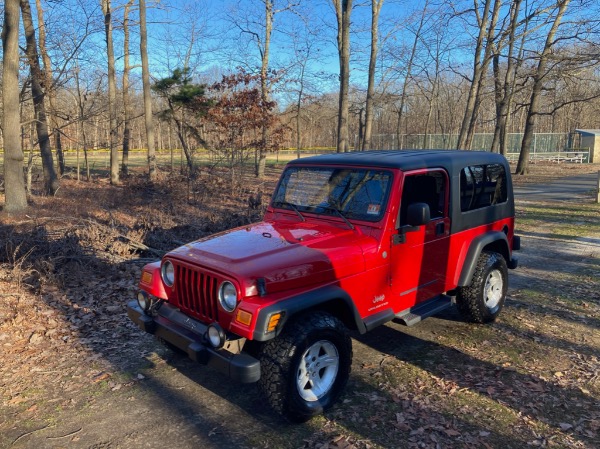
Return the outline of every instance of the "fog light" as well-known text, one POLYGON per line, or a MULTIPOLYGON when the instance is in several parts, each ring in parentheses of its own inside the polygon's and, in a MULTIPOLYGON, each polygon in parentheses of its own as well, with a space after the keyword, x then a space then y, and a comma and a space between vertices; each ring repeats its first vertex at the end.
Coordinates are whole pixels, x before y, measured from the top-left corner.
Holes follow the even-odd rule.
POLYGON ((146 313, 150 310, 152 304, 152 300, 151 299, 147 293, 143 291, 139 291, 137 297, 137 301, 140 308, 146 313))
POLYGON ((225 343, 225 334, 222 328, 216 324, 212 324, 208 326, 206 336, 207 334, 207 338, 212 346, 217 349, 222 348, 225 343))

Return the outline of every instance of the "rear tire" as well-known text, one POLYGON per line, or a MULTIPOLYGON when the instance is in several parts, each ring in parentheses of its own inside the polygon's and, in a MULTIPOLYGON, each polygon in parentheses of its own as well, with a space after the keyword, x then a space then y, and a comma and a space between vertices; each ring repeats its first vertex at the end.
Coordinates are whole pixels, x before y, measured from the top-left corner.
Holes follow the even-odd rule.
POLYGON ((330 408, 336 402, 343 391, 349 377, 352 358, 351 340, 343 323, 328 313, 317 312, 302 316, 287 325, 283 332, 276 338, 266 343, 261 349, 259 357, 261 364, 261 378, 258 385, 273 408, 291 422, 304 422, 330 408))
POLYGON ((508 283, 508 272, 506 262, 503 256, 499 253, 483 251, 480 256, 470 285, 460 288, 457 297, 457 305, 462 315, 469 321, 477 323, 485 323, 494 321, 497 317, 504 306, 508 283))

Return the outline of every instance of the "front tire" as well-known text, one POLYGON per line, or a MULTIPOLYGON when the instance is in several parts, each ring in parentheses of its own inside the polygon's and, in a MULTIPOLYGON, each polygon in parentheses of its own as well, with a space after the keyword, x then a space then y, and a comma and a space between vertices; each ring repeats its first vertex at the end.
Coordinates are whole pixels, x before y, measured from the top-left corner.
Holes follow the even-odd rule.
POLYGON ((457 298, 457 305, 462 315, 469 321, 477 323, 485 323, 494 321, 497 317, 504 306, 508 283, 508 272, 506 262, 503 256, 499 253, 483 251, 480 255, 470 286, 460 287, 457 298))
POLYGON ((259 355, 262 373, 259 386, 273 408, 291 422, 304 422, 330 408, 336 402, 346 385, 350 372, 352 357, 351 341, 343 322, 327 313, 317 312, 302 316, 287 325, 280 335, 263 346, 259 355))

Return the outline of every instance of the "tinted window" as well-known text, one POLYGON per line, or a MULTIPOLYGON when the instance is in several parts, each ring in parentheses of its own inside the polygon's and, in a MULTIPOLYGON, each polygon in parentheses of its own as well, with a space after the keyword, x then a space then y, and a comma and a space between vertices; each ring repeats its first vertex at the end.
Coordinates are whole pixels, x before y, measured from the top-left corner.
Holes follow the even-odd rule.
POLYGON ((431 219, 441 218, 445 216, 445 204, 447 177, 444 172, 440 171, 433 171, 426 174, 412 175, 407 176, 404 181, 402 194, 400 214, 400 225, 406 225, 406 214, 409 205, 415 203, 425 203, 429 205, 431 219))
POLYGON ((381 219, 385 211, 385 205, 392 179, 391 173, 386 171, 348 168, 304 167, 290 167, 284 173, 278 188, 273 197, 272 206, 281 208, 290 209, 296 208, 299 212, 311 212, 334 216, 341 213, 345 218, 369 221, 377 221, 381 219))
POLYGON ((506 202, 507 198, 506 175, 504 166, 500 164, 491 164, 487 165, 479 165, 469 166, 462 169, 460 177, 461 211, 468 211, 506 202))

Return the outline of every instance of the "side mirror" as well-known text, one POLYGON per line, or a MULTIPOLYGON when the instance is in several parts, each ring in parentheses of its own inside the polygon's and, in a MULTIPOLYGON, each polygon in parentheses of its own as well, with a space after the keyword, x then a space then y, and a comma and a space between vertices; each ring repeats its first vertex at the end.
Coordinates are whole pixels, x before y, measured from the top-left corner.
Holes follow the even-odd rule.
POLYGON ((424 203, 413 203, 408 206, 407 213, 407 225, 415 227, 425 225, 430 222, 430 209, 428 204, 424 203))

